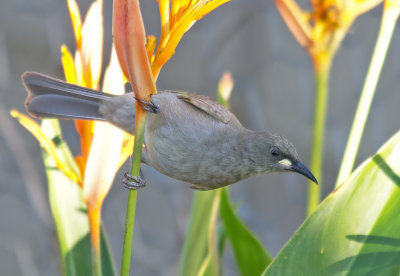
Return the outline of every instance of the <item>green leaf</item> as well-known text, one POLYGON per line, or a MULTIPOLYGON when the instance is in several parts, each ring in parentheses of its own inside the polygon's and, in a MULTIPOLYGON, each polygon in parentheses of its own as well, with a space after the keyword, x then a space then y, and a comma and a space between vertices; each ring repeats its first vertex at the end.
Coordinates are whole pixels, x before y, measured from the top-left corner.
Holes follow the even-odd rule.
POLYGON ((220 212, 221 216, 227 236, 232 246, 233 252, 240 272, 242 276, 253 275, 260 275, 268 264, 270 263, 271 259, 268 253, 257 239, 236 215, 231 205, 229 197, 228 190, 224 189, 222 191, 220 207, 220 212))
POLYGON ((225 228, 224 224, 223 223, 219 223, 217 230, 217 234, 218 246, 217 244, 218 251, 218 255, 222 258, 224 252, 227 239, 225 228))
POLYGON ((338 188, 329 195, 312 215, 298 230, 262 275, 399 275, 400 269, 400 147, 400 131, 379 150, 377 154, 367 160, 338 188))
POLYGON ((200 275, 218 275, 219 267, 218 251, 216 239, 216 221, 217 207, 216 203, 219 203, 220 190, 214 190, 210 191, 196 191, 194 194, 187 233, 185 239, 180 262, 179 275, 183 276, 200 275))
MULTIPOLYGON (((52 212, 56 227, 60 250, 61 268, 63 275, 92 275, 92 265, 90 240, 88 219, 85 205, 82 200, 82 191, 80 187, 59 171, 58 171, 52 158, 43 149, 42 153, 48 181, 50 208, 52 212)), ((43 132, 49 137, 56 137, 57 141, 57 150, 61 152, 63 157, 72 165, 75 166, 72 155, 68 147, 62 139, 58 123, 56 120, 43 120, 42 125, 43 132)), ((107 240, 102 230, 101 239, 102 267, 103 275, 115 275, 113 263, 107 240)))

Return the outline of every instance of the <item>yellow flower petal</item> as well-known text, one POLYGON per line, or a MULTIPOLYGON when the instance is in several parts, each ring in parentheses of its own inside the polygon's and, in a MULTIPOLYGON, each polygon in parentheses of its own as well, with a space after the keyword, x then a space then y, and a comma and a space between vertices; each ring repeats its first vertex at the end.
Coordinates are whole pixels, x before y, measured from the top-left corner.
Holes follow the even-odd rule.
POLYGON ((10 114, 13 117, 33 135, 44 149, 55 161, 58 169, 62 172, 74 182, 79 184, 80 178, 57 153, 57 149, 53 141, 48 138, 42 131, 38 123, 26 116, 22 114, 15 110, 11 110, 10 114))
POLYGON ((189 28, 193 24, 196 11, 201 7, 197 6, 193 6, 187 11, 183 15, 174 25, 172 30, 170 32, 168 40, 163 48, 158 47, 156 55, 154 61, 152 65, 152 70, 154 78, 157 78, 162 66, 170 59, 175 52, 176 47, 184 34, 189 28))
POLYGON ((168 20, 169 33, 165 35, 166 29, 167 16, 164 14, 168 8, 166 6, 168 1, 163 1, 159 0, 162 33, 158 48, 152 64, 152 72, 155 79, 156 79, 162 67, 171 57, 173 55, 178 44, 185 32, 189 30, 197 20, 203 17, 214 9, 231 0, 202 0, 192 1, 184 0, 176 1, 172 0, 170 13, 168 20))
MULTIPOLYGON (((80 136, 81 150, 81 155, 83 159, 83 164, 86 164, 90 149, 91 146, 94 129, 94 121, 75 120, 75 126, 77 131, 80 136)), ((82 170, 81 172, 83 176, 84 171, 82 170)))
POLYGON ((161 31, 159 43, 160 43, 161 47, 164 47, 164 45, 167 39, 169 32, 170 27, 169 25, 170 5, 170 0, 158 0, 159 9, 160 11, 161 31))
MULTIPOLYGON (((351 1, 347 1, 353 4, 349 5, 350 4, 346 3, 346 10, 349 12, 353 13, 354 17, 358 16, 372 9, 382 2, 384 1, 382 0, 355 0, 351 1)), ((393 1, 394 2, 397 0, 393 1)))
POLYGON ((82 62, 81 54, 82 53, 78 50, 75 51, 74 59, 74 63, 76 79, 76 84, 87 87, 88 85, 85 80, 84 74, 84 70, 82 62))
POLYGON ((62 57, 61 58, 62 63, 64 71, 65 79, 67 82, 75 84, 77 83, 76 80, 76 75, 75 71, 74 62, 72 55, 69 51, 66 45, 63 44, 61 48, 62 57))
MULTIPOLYGON (((97 1, 92 3, 85 18, 81 32, 82 44, 75 53, 75 67, 76 83, 82 86, 97 89, 101 73, 102 53, 103 38, 102 15, 102 1, 97 1)), ((81 139, 81 149, 82 155, 76 158, 76 160, 81 170, 81 174, 84 175, 86 164, 92 142, 94 123, 90 121, 75 120, 76 130, 79 134, 81 139)))
POLYGON ((74 33, 77 49, 81 49, 81 24, 82 26, 80 11, 78 6, 75 0, 67 0, 67 3, 71 19, 74 33))
POLYGON ((173 26, 182 13, 187 8, 190 3, 190 0, 172 0, 171 5, 170 20, 172 21, 171 23, 173 26))
POLYGON ((98 86, 101 72, 102 62, 103 38, 103 20, 101 6, 97 1, 92 3, 89 9, 82 27, 82 47, 81 54, 83 69, 84 77, 88 88, 98 89, 98 86))
POLYGON ((306 13, 302 10, 294 0, 275 0, 275 3, 280 13, 289 29, 300 45, 306 48, 310 47, 311 41, 311 35, 312 29, 308 21, 308 17, 306 13))
MULTIPOLYGON (((81 176, 84 177, 85 170, 86 164, 86 160, 82 157, 84 156, 76 156, 75 155, 74 160, 79 170, 81 176)), ((79 185, 82 189, 83 187, 83 181, 81 181, 79 185)))
POLYGON ((152 62, 153 62, 154 56, 154 51, 157 44, 157 38, 153 35, 149 35, 147 36, 146 45, 146 49, 149 61, 152 62))

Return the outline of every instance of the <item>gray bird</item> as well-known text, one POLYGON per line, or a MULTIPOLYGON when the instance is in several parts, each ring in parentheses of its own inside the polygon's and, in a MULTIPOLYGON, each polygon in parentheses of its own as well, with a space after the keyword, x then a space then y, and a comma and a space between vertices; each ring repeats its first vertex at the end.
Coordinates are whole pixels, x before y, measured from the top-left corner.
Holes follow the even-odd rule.
MULTIPOLYGON (((151 96, 151 103, 140 101, 142 107, 150 111, 146 121, 142 162, 170 177, 190 183, 192 188, 200 190, 208 190, 223 187, 254 175, 276 172, 291 171, 299 173, 317 183, 316 177, 301 163, 294 147, 286 138, 266 132, 256 132, 243 127, 237 118, 226 108, 203 95, 171 91, 160 91, 156 94, 151 96)), ((75 85, 41 74, 33 72, 24 72, 22 79, 29 94, 25 104, 28 113, 35 117, 52 117, 64 119, 77 119, 106 121, 134 135, 135 109, 135 97, 133 93, 115 96, 75 85)), ((136 188, 142 186, 136 179, 127 175, 128 180, 134 180, 130 188, 136 188)))

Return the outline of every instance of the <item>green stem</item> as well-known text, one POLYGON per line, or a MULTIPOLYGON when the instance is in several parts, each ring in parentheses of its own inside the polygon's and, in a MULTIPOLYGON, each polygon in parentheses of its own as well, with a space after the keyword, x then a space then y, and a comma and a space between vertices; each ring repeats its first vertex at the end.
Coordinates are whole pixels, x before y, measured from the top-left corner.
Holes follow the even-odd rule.
POLYGON ((329 93, 329 77, 331 61, 333 54, 329 53, 324 54, 314 58, 315 84, 315 92, 314 121, 311 147, 310 168, 316 178, 319 182, 319 186, 315 185, 316 184, 309 180, 309 187, 307 211, 307 216, 309 216, 316 208, 320 200, 320 191, 322 188, 322 169, 323 151, 325 130, 325 126, 327 110, 327 104, 329 93))
POLYGON ((375 93, 377 84, 392 36, 396 21, 399 15, 400 9, 395 7, 385 7, 382 18, 382 21, 375 47, 364 85, 353 122, 339 172, 336 184, 336 188, 351 174, 357 154, 368 116, 373 98, 375 93))
POLYGON ((101 222, 100 218, 101 214, 101 204, 92 204, 88 203, 88 212, 90 232, 91 242, 92 264, 93 276, 102 276, 101 248, 100 229, 101 222))
POLYGON ((101 260, 101 255, 100 250, 96 251, 92 249, 92 263, 93 275, 96 276, 100 276, 102 275, 101 260))
MULTIPOLYGON (((137 194, 137 190, 129 190, 125 223, 125 228, 124 237, 120 276, 129 276, 131 254, 135 215, 137 194)), ((144 134, 145 118, 146 115, 144 115, 142 120, 136 120, 135 137, 132 166, 131 169, 131 174, 134 176, 139 177, 143 139, 144 134)), ((139 114, 136 115, 139 116, 139 114)))

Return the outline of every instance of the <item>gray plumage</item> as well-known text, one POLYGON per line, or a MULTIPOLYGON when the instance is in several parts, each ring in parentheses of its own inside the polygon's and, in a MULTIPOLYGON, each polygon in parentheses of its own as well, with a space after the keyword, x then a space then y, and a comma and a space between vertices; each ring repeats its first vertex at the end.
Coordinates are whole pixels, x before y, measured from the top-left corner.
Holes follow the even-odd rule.
MULTIPOLYGON (((145 127, 144 142, 145 146, 142 155, 142 162, 169 176, 192 184, 192 188, 204 190, 222 187, 247 178, 252 175, 283 171, 295 171, 302 174, 316 182, 315 177, 311 173, 300 161, 294 146, 283 137, 265 132, 255 132, 243 127, 237 118, 228 110, 204 95, 192 94, 184 92, 161 91, 152 96, 153 103, 159 106, 160 113, 149 113, 145 127)), ((132 134, 134 133, 135 111, 135 100, 133 92, 118 96, 108 94, 71 84, 38 73, 28 72, 21 76, 29 94, 25 103, 27 111, 35 117, 51 117, 75 119, 102 120, 109 122, 132 134)))

